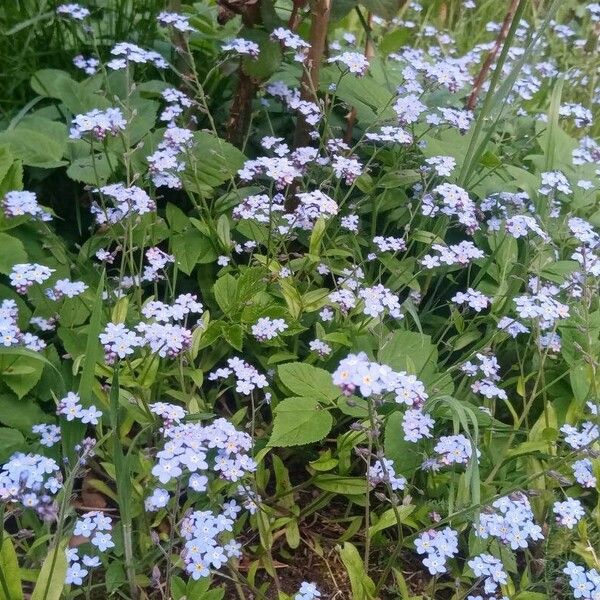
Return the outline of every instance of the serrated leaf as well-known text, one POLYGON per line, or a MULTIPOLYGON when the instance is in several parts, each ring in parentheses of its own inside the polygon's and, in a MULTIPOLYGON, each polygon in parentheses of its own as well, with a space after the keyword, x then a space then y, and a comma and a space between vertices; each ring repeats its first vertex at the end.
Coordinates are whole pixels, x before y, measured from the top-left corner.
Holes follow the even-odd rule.
POLYGON ((394 461, 394 470, 398 473, 408 477, 412 476, 421 463, 421 457, 419 453, 417 444, 404 440, 404 432, 402 426, 403 414, 400 412, 395 412, 388 417, 386 424, 384 442, 385 456, 394 461))
POLYGON ((333 424, 333 420, 329 412, 320 408, 319 403, 311 398, 293 397, 282 401, 276 407, 272 434, 269 440, 269 446, 285 447, 308 444, 319 441, 329 433, 333 424))
POLYGON ((27 262, 28 257, 23 244, 18 238, 4 233, 0 233, 0 273, 5 274, 9 274, 15 264, 23 263, 27 262))
POLYGON ((303 363, 296 362, 283 364, 278 367, 278 374, 281 381, 287 389, 297 395, 312 398, 326 403, 330 403, 336 400, 341 394, 340 389, 332 383, 331 375, 328 371, 303 363))

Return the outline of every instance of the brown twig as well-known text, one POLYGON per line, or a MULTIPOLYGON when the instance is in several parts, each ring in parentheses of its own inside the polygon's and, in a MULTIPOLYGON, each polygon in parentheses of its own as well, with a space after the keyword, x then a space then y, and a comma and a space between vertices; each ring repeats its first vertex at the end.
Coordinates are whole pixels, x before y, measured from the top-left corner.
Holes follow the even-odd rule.
MULTIPOLYGON (((367 16, 366 23, 367 28, 366 31, 366 37, 364 53, 367 60, 370 60, 374 55, 374 46, 371 34, 372 14, 369 12, 367 16)), ((353 129, 356 122, 357 116, 356 108, 354 106, 348 116, 348 124, 344 138, 344 141, 349 144, 352 141, 353 129)))
MULTIPOLYGON (((243 66, 243 60, 241 60, 237 72, 237 82, 226 125, 226 136, 228 141, 238 147, 242 147, 251 122, 252 110, 252 102, 258 87, 257 81, 245 72, 243 66)), ((235 0, 231 2, 224 0, 219 0, 219 5, 242 16, 242 21, 246 27, 253 27, 261 23, 260 0, 235 0)))
MULTIPOLYGON (((324 53, 331 7, 331 0, 311 0, 311 17, 310 46, 300 87, 301 96, 303 100, 316 102, 316 92, 319 86, 319 75, 320 67, 324 53)), ((294 143, 295 147, 304 146, 310 142, 310 128, 305 118, 301 115, 297 119, 294 143)))
POLYGON ((300 22, 300 18, 299 11, 307 4, 307 0, 294 0, 292 9, 288 23, 288 29, 295 32, 300 22))
POLYGON ((492 50, 488 53, 479 73, 476 78, 470 95, 467 101, 466 106, 469 110, 473 110, 475 106, 482 87, 495 59, 499 52, 507 36, 520 0, 511 0, 510 4, 494 46, 492 50))

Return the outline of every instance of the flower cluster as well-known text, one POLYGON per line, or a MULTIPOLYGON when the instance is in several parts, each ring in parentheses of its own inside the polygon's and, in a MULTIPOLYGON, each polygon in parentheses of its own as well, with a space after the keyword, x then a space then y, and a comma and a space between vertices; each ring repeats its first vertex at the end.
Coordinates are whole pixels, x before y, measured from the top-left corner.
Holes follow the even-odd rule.
POLYGON ((90 11, 86 8, 76 3, 68 3, 57 6, 56 11, 58 15, 69 17, 77 21, 82 21, 90 15, 90 11))
MULTIPOLYGON (((113 520, 101 511, 91 511, 83 514, 75 523, 72 535, 87 539, 95 551, 103 553, 115 546, 111 533, 113 520)), ((98 567, 102 564, 98 555, 79 554, 79 548, 70 548, 66 550, 68 566, 65 578, 65 585, 83 585, 83 579, 90 573, 88 569, 98 567)))
POLYGON ((35 454, 15 453, 0 469, 0 500, 6 502, 19 502, 23 507, 35 509, 41 518, 52 520, 56 515, 56 510, 53 504, 53 496, 62 488, 62 477, 58 465, 54 459, 35 454))
POLYGON ((460 243, 448 246, 440 244, 432 244, 431 248, 438 254, 427 254, 422 258, 421 263, 426 269, 430 269, 444 265, 450 266, 455 265, 467 265, 472 261, 484 257, 484 252, 475 246, 474 242, 468 241, 462 241, 460 243))
POLYGON ((491 298, 487 297, 483 293, 472 288, 468 288, 466 292, 459 292, 450 300, 459 305, 467 304, 467 305, 478 313, 490 306, 491 302, 491 298))
POLYGON ((36 194, 28 191, 8 191, 5 195, 2 201, 2 207, 6 216, 10 218, 26 215, 30 215, 35 219, 48 222, 52 220, 52 216, 48 210, 39 205, 36 194))
POLYGON ((574 597, 583 600, 596 600, 600 594, 600 573, 595 569, 586 570, 584 567, 577 565, 570 560, 562 572, 569 576, 569 584, 574 593, 574 597))
MULTIPOLYGON (((23 333, 20 329, 18 323, 18 317, 19 313, 16 302, 13 300, 5 299, 0 305, 0 345, 6 348, 22 344, 25 347, 34 351, 38 351, 45 347, 45 342, 36 335, 28 332, 23 333)), ((33 324, 34 319, 30 320, 33 324)))
POLYGON ((555 502, 553 505, 553 511, 556 517, 557 523, 570 529, 572 529, 581 519, 585 515, 585 511, 580 501, 572 498, 567 498, 567 500, 560 502, 555 502))
POLYGON ((124 130, 127 126, 127 122, 119 108, 109 108, 105 110, 94 109, 86 113, 77 115, 73 119, 70 131, 70 139, 80 139, 88 135, 93 139, 100 141, 104 140, 108 136, 115 136, 124 130))
POLYGON ((471 233, 475 231, 479 226, 476 214, 476 206, 469 196, 466 190, 454 184, 445 183, 435 187, 431 193, 424 195, 422 199, 421 210, 424 215, 431 217, 441 214, 449 216, 456 216, 461 224, 471 233))
POLYGON ((182 557, 184 561, 186 570, 194 581, 206 577, 210 574, 210 568, 219 569, 231 558, 240 556, 241 545, 232 539, 224 544, 224 538, 231 536, 236 515, 239 507, 235 506, 217 515, 208 510, 191 512, 183 520, 180 527, 181 533, 185 541, 182 557))
POLYGON ((40 264, 20 263, 14 265, 9 276, 11 285, 15 288, 18 293, 25 294, 34 283, 42 284, 49 278, 55 270, 40 264))
POLYGON ((62 398, 57 405, 57 415, 65 417, 67 421, 72 421, 76 419, 85 424, 98 425, 98 419, 102 416, 102 412, 96 409, 97 408, 93 405, 86 409, 85 410, 81 404, 79 395, 73 392, 69 392, 66 397, 62 398))
MULTIPOLYGON (((470 440, 462 434, 447 436, 441 436, 433 449, 437 454, 437 461, 438 465, 448 466, 456 464, 461 465, 466 465, 474 456, 473 448, 470 440)), ((480 454, 479 450, 475 450, 475 456, 478 458, 480 454)))
MULTIPOLYGON (((193 146, 193 132, 185 128, 170 126, 165 130, 162 141, 158 145, 155 152, 147 157, 152 182, 158 187, 164 186, 175 189, 181 188, 182 182, 179 174, 185 170, 185 164, 181 158, 184 152, 193 146)), ((170 104, 169 116, 175 112, 183 112, 172 107, 176 104, 170 104)), ((178 109, 183 106, 181 99, 178 100, 178 109)))
POLYGON ((83 70, 85 74, 89 75, 93 75, 97 72, 100 62, 97 58, 93 57, 86 57, 82 55, 78 55, 73 58, 73 65, 77 68, 83 70))
POLYGON ((120 70, 125 69, 131 64, 151 64, 157 68, 164 69, 170 66, 158 52, 146 50, 134 44, 127 42, 119 42, 111 50, 111 55, 118 57, 111 60, 107 63, 107 67, 113 70, 120 70))
POLYGON ((101 204, 93 202, 91 206, 91 213, 93 214, 98 225, 109 224, 114 224, 134 215, 143 215, 154 211, 156 207, 155 203, 145 191, 137 186, 127 187, 120 183, 103 186, 94 191, 100 194, 101 204))
POLYGON ((158 23, 164 27, 172 27, 178 31, 184 33, 188 33, 198 31, 189 24, 189 18, 185 15, 173 12, 163 11, 157 16, 158 23))
POLYGON ((42 423, 44 424, 37 424, 32 426, 32 433, 40 436, 40 444, 48 448, 52 447, 59 442, 61 438, 60 427, 56 425, 42 423))
POLYGON ((491 509, 484 510, 481 514, 479 523, 475 530, 475 534, 482 539, 493 537, 515 550, 527 548, 529 541, 535 541, 543 539, 541 527, 534 522, 534 516, 529 501, 523 493, 517 493, 498 499, 492 505, 491 509))
POLYGON ((317 588, 316 584, 305 581, 301 583, 300 588, 296 595, 294 596, 294 600, 314 600, 321 597, 321 594, 317 588))
POLYGON ((489 554, 482 553, 469 560, 468 564, 476 577, 484 577, 484 590, 486 594, 492 594, 496 592, 499 585, 505 585, 507 582, 507 575, 500 560, 489 554))
POLYGON ((261 389, 267 387, 268 382, 264 374, 259 373, 257 369, 248 363, 239 358, 235 357, 227 360, 228 367, 224 368, 220 368, 209 374, 208 379, 214 381, 220 379, 226 379, 233 375, 236 381, 236 392, 249 396, 256 388, 261 389))
POLYGON ((256 469, 256 464, 248 453, 252 446, 252 441, 249 435, 239 431, 226 419, 220 418, 207 425, 196 423, 180 423, 176 420, 164 421, 165 425, 162 430, 165 442, 162 449, 156 454, 157 460, 151 472, 163 486, 175 479, 181 481, 186 478, 188 487, 197 492, 202 492, 207 489, 208 477, 204 473, 218 475, 223 479, 235 483, 256 469))
POLYGON ((447 571, 446 561, 452 558, 458 553, 458 536, 457 532, 449 527, 443 529, 438 531, 434 530, 425 531, 415 539, 415 547, 418 554, 427 556, 423 560, 423 564, 429 571, 433 575, 441 574, 447 571))
POLYGON ((407 484, 407 480, 402 476, 397 476, 394 467, 394 461, 384 457, 376 459, 374 463, 368 467, 367 477, 370 485, 374 487, 382 483, 390 486, 392 490, 396 491, 403 490, 407 484))
POLYGON ((240 55, 246 55, 252 58, 258 58, 260 51, 259 45, 255 42, 242 38, 235 38, 222 45, 222 50, 234 52, 240 55))
POLYGON ((393 393, 395 401, 400 404, 405 404, 410 407, 420 408, 428 397, 423 383, 414 376, 401 371, 396 373, 389 366, 370 361, 365 353, 350 354, 340 362, 336 370, 332 375, 333 383, 341 388, 346 395, 352 395, 357 388, 363 397, 367 397, 389 393, 393 393))
POLYGON ((282 333, 289 327, 283 318, 272 319, 267 317, 261 317, 252 327, 252 333, 258 341, 264 342, 275 338, 280 333, 282 333))
POLYGON ((462 371, 472 377, 479 377, 471 386, 472 391, 489 399, 494 398, 507 399, 507 395, 505 391, 496 384, 501 380, 499 373, 500 367, 495 356, 478 353, 476 355, 477 362, 467 361, 462 367, 462 371))

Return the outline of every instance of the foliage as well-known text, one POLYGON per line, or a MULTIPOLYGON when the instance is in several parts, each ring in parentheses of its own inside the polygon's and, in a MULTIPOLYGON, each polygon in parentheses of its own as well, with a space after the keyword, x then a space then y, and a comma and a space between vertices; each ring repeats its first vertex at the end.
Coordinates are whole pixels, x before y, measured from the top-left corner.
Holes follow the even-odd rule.
POLYGON ((600 215, 598 196, 598 4, 518 1, 473 113, 463 107, 505 17, 501 3, 448 0, 336 2, 326 11, 320 1, 199 2, 187 5, 117 0, 90 2, 86 7, 25 0, 0 10, 5 88, 0 147, 0 600, 114 597, 220 600, 225 598, 480 599, 594 598, 598 592, 599 497, 600 215), (326 28, 327 53, 309 61, 309 41, 326 28))

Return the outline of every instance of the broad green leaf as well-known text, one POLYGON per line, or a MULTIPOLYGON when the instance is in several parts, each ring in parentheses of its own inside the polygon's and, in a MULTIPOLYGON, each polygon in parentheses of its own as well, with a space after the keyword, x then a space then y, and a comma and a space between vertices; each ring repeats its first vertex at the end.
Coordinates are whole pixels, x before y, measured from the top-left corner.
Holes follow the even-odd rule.
POLYGON ((375 584, 366 572, 364 564, 356 547, 347 541, 339 550, 341 558, 349 577, 352 591, 352 596, 353 600, 371 600, 376 597, 375 590, 375 584))
POLYGON ((260 52, 258 58, 244 57, 242 61, 242 67, 246 75, 258 80, 266 80, 276 72, 281 63, 282 57, 281 48, 279 43, 272 41, 267 32, 252 28, 254 29, 243 29, 242 36, 246 39, 253 41, 259 45, 260 52))
POLYGON ((14 351, 13 356, 8 356, 8 352, 0 354, 0 379, 5 384, 20 398, 24 397, 38 382, 43 372, 43 363, 39 360, 28 355, 23 355, 14 351), (16 360, 14 356, 17 356, 16 360))
POLYGON ((236 147, 206 131, 196 131, 194 135, 194 148, 188 155, 188 162, 183 177, 185 187, 190 191, 197 193, 209 192, 215 187, 227 181, 231 180, 242 166, 246 158, 236 147))
POLYGON ((315 399, 326 403, 330 403, 338 398, 341 394, 340 389, 333 384, 331 375, 328 371, 303 363, 296 362, 283 364, 278 367, 278 374, 281 381, 290 391, 297 395, 315 399))
POLYGON ((322 440, 330 431, 333 423, 331 415, 325 410, 321 409, 318 402, 311 398, 293 397, 284 400, 277 405, 274 418, 273 429, 269 442, 269 446, 286 447, 307 444, 322 440))
POLYGON ((430 336, 415 332, 399 330, 389 335, 384 342, 378 356, 379 362, 386 364, 399 371, 407 371, 422 377, 429 375, 437 369, 437 348, 431 341, 430 336))
POLYGON ((360 0, 361 4, 370 11, 387 19, 392 19, 397 13, 404 2, 403 0, 360 0))
POLYGON ((211 241, 194 228, 190 228, 183 232, 172 236, 172 251, 175 256, 178 268, 186 274, 190 275, 195 265, 202 261, 207 255, 211 258, 217 258, 211 241))
POLYGON ((230 313, 234 308, 239 308, 237 301, 238 293, 238 284, 235 278, 230 274, 226 274, 215 281, 213 292, 217 303, 223 312, 226 314, 230 313))
POLYGON ((26 263, 28 259, 23 243, 16 237, 0 232, 0 273, 5 274, 9 274, 12 270, 15 264, 26 263))
POLYGON ((19 399, 11 395, 3 394, 0 397, 0 423, 5 426, 19 430, 26 433, 30 433, 32 425, 43 422, 47 420, 47 416, 34 399, 19 399))
POLYGON ((62 594, 67 568, 67 559, 65 549, 65 542, 60 542, 57 548, 50 548, 47 556, 44 561, 35 586, 31 596, 31 600, 59 600, 62 594))
POLYGON ((417 444, 404 440, 404 432, 402 426, 403 414, 400 412, 394 412, 387 419, 385 430, 384 445, 386 457, 394 461, 394 468, 396 472, 401 474, 408 478, 412 476, 422 461, 417 444))
MULTIPOLYGON (((20 124, 15 128, 0 133, 0 143, 8 144, 14 156, 20 159, 25 165, 43 168, 57 168, 67 163, 61 159, 66 149, 66 134, 52 134, 36 128, 31 128, 20 124)), ((46 120, 60 127, 61 124, 46 120)))
POLYGON ((22 600, 23 596, 20 571, 17 556, 14 547, 10 538, 5 535, 0 550, 0 569, 3 580, 6 587, 6 591, 3 585, 0 585, 0 600, 22 600))
POLYGON ((107 159, 106 154, 96 154, 84 157, 74 159, 67 169, 67 175, 73 180, 90 185, 99 186, 105 185, 109 178, 112 172, 111 167, 114 169, 118 162, 118 156, 114 153, 109 151, 107 159))
MULTIPOLYGON (((397 526, 397 519, 395 511, 390 508, 383 512, 375 524, 369 527, 369 535, 371 536, 378 532, 390 527, 397 526)), ((401 523, 405 523, 410 515, 413 513, 416 507, 413 505, 402 505, 397 507, 399 519, 401 523)))
POLYGON ((13 453, 18 450, 22 450, 25 444, 25 440, 21 432, 15 429, 0 427, 0 463, 2 463, 13 453))

